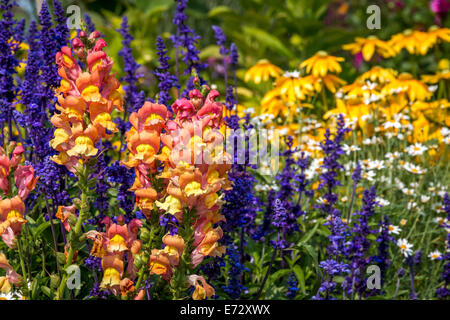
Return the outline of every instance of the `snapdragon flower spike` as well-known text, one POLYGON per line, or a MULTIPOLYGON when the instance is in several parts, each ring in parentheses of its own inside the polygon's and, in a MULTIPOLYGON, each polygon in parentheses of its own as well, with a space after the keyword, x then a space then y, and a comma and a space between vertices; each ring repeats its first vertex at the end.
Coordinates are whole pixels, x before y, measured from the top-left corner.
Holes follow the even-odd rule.
POLYGON ((216 90, 211 90, 205 98, 199 90, 195 89, 189 93, 190 100, 185 98, 176 101, 172 106, 173 110, 176 114, 175 120, 168 122, 166 132, 162 137, 165 152, 160 159, 166 162, 168 169, 159 176, 167 181, 167 196, 164 201, 160 200, 156 203, 158 207, 175 215, 178 221, 183 221, 183 208, 187 207, 198 215, 193 225, 194 231, 194 249, 191 256, 194 267, 200 264, 206 256, 221 256, 226 248, 218 244, 223 235, 222 228, 212 226, 225 218, 218 213, 223 201, 218 193, 222 189, 229 189, 229 182, 225 175, 230 168, 230 157, 219 143, 223 141, 223 136, 219 129, 223 122, 222 117, 223 105, 215 100, 219 94, 216 90))
POLYGON ((90 255, 102 259, 101 264, 104 274, 99 288, 109 290, 115 295, 121 294, 124 296, 134 292, 133 281, 136 277, 136 269, 134 265, 135 258, 141 254, 141 241, 137 239, 137 235, 142 224, 142 221, 138 219, 131 220, 128 224, 124 224, 124 217, 120 215, 117 219, 117 223, 113 223, 109 217, 105 217, 102 221, 106 228, 106 232, 100 232, 93 230, 86 232, 87 239, 93 240, 93 243, 90 255), (126 271, 130 278, 122 278, 126 271), (125 268, 125 261, 127 264, 125 268))
POLYGON ((127 147, 130 153, 128 160, 121 163, 128 168, 134 168, 135 172, 135 180, 130 190, 134 192, 136 196, 136 202, 138 206, 146 216, 150 216, 153 209, 153 204, 157 198, 157 193, 153 185, 149 175, 157 173, 156 156, 160 150, 161 142, 160 136, 167 120, 171 114, 164 105, 151 103, 147 101, 137 112, 133 112, 129 118, 132 127, 126 134, 127 147))
MULTIPOLYGON (((162 214, 162 220, 166 220, 163 215, 172 215, 177 223, 181 224, 187 209, 194 213, 192 224, 193 238, 191 252, 192 265, 196 267, 208 256, 214 257, 223 255, 226 248, 218 244, 223 235, 222 228, 213 226, 224 219, 218 212, 222 204, 220 190, 229 188, 227 173, 230 167, 230 158, 219 143, 223 141, 223 136, 219 129, 223 124, 222 116, 223 105, 216 100, 220 93, 212 89, 205 97, 197 88, 188 93, 190 99, 184 98, 178 100, 171 106, 176 118, 172 119, 171 114, 164 105, 146 102, 139 111, 130 115, 131 128, 127 133, 127 147, 130 152, 128 160, 123 162, 126 167, 135 169, 136 177, 132 189, 135 193, 138 206, 147 217, 158 212, 162 214), (163 184, 163 191, 158 193, 153 185, 155 180, 163 184), (161 173, 156 165, 156 159, 164 166, 161 173)), ((161 239, 165 245, 164 249, 152 249, 149 264, 151 274, 156 274, 169 281, 178 265, 181 254, 186 250, 184 240, 180 235, 176 234, 177 227, 161 239)), ((199 298, 211 296, 197 289, 199 298)), ((204 87, 204 91, 210 88, 204 87)))
POLYGON ((35 188, 38 178, 34 174, 34 168, 30 165, 21 165, 20 163, 23 159, 24 150, 22 146, 15 146, 15 143, 11 143, 8 147, 12 151, 11 158, 6 154, 4 149, 0 147, 0 225, 0 235, 7 246, 11 248, 16 248, 15 238, 21 234, 22 226, 27 222, 24 218, 25 208, 25 201, 31 191, 35 188), (10 185, 10 180, 14 180, 14 186, 10 185))
POLYGON ((23 283, 23 279, 13 268, 6 257, 4 253, 0 253, 0 269, 4 269, 6 273, 6 275, 0 277, 0 292, 5 293, 9 293, 12 289, 11 285, 19 286, 23 283))
POLYGON ((185 242, 183 238, 178 235, 174 235, 166 234, 162 239, 163 244, 165 245, 164 249, 152 249, 149 265, 150 270, 150 274, 160 275, 163 279, 169 281, 173 274, 173 269, 177 267, 180 261, 181 256, 185 248, 185 242))
POLYGON ((60 153, 52 157, 53 161, 61 165, 65 165, 68 170, 75 173, 80 160, 86 160, 97 155, 98 150, 95 146, 103 138, 109 138, 111 134, 118 131, 116 124, 112 120, 111 114, 114 108, 122 112, 122 97, 118 90, 120 85, 115 76, 111 71, 113 62, 102 49, 107 45, 98 32, 94 32, 88 37, 86 45, 79 37, 72 39, 72 45, 75 55, 88 68, 84 72, 69 47, 64 47, 56 54, 56 62, 58 66, 58 73, 62 79, 58 91, 58 103, 56 107, 60 113, 54 115, 50 120, 55 127, 54 138, 50 142, 51 147, 60 153))
POLYGON ((194 286, 196 288, 195 289, 193 293, 193 299, 196 300, 204 300, 205 298, 209 298, 213 296, 215 292, 214 288, 207 283, 203 276, 194 275, 190 275, 188 279, 190 286, 194 286))

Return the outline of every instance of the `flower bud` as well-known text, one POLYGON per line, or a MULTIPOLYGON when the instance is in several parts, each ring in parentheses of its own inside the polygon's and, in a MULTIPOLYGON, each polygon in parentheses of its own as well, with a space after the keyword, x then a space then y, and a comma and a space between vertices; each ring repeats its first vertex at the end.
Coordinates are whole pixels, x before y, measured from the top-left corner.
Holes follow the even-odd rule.
POLYGON ((60 265, 65 265, 67 259, 66 258, 65 254, 61 252, 57 252, 56 257, 57 255, 57 260, 60 265))
POLYGON ((142 227, 140 234, 140 239, 145 243, 149 241, 150 239, 150 233, 147 229, 143 228, 142 227))
POLYGON ((140 255, 135 255, 134 260, 134 265, 136 269, 140 269, 143 264, 142 260, 140 255))
POLYGON ((149 260, 149 256, 146 254, 144 253, 141 255, 142 263, 146 265, 147 263, 148 265, 149 260))
POLYGON ((58 287, 60 283, 60 278, 57 274, 54 274, 50 275, 50 287, 53 289, 59 288, 58 287))
POLYGON ((90 34, 88 39, 90 40, 94 40, 100 37, 101 37, 101 36, 100 32, 96 30, 97 31, 95 31, 90 34))
POLYGON ((123 215, 119 215, 121 216, 117 217, 117 224, 122 226, 122 224, 123 226, 125 222, 124 217, 123 215))

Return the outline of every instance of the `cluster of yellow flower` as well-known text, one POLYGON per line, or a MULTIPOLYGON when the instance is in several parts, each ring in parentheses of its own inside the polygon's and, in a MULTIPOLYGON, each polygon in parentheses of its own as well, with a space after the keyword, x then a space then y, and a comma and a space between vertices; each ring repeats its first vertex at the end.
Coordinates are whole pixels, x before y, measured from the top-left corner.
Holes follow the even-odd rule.
POLYGON ((344 45, 343 49, 355 54, 362 54, 363 59, 371 62, 371 68, 357 77, 353 83, 348 84, 337 76, 342 70, 341 63, 345 58, 330 55, 323 50, 299 64, 300 70, 285 72, 267 60, 262 60, 248 70, 244 80, 259 83, 274 78, 274 87, 262 96, 259 117, 269 127, 275 127, 285 134, 300 137, 307 135, 317 141, 322 140, 325 124, 314 119, 312 113, 327 121, 334 114, 342 113, 360 129, 360 139, 372 136, 375 131, 391 134, 397 134, 408 127, 410 142, 424 142, 434 138, 442 142, 443 138, 440 128, 450 126, 448 91, 450 76, 450 61, 442 58, 437 64, 436 75, 422 75, 420 79, 416 78, 411 74, 379 66, 374 64, 375 53, 384 58, 396 57, 404 48, 409 54, 424 55, 432 48, 442 42, 450 42, 450 29, 432 26, 427 32, 407 30, 403 33, 394 35, 390 40, 384 41, 372 36, 365 38, 356 38, 354 43, 344 45), (315 110, 307 116, 304 107, 315 110), (331 100, 328 92, 334 95, 331 100))

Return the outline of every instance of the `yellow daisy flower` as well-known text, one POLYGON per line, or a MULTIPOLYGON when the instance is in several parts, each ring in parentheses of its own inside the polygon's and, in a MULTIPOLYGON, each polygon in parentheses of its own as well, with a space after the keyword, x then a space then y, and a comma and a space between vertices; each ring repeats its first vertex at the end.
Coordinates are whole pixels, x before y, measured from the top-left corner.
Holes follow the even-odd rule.
POLYGON ((313 95, 313 87, 307 79, 300 77, 298 72, 287 72, 281 77, 277 79, 276 84, 276 89, 278 89, 281 98, 289 103, 294 103, 298 100, 305 100, 307 95, 313 95))
POLYGON ((353 55, 357 54, 361 52, 365 61, 370 61, 374 54, 377 53, 383 57, 388 58, 394 56, 395 52, 387 42, 379 39, 373 35, 366 38, 361 38, 359 37, 355 38, 355 43, 347 44, 342 47, 345 50, 350 51, 353 55))
POLYGON ((441 59, 438 64, 438 72, 434 75, 424 75, 422 76, 422 80, 423 82, 432 84, 437 83, 441 80, 449 80, 450 78, 450 61, 447 59, 441 59))
POLYGON ((319 51, 313 56, 300 64, 300 68, 306 67, 306 73, 311 73, 315 77, 324 77, 330 72, 337 73, 341 73, 342 69, 339 63, 345 60, 343 59, 345 58, 328 55, 328 53, 324 51, 319 51))
POLYGON ((389 96, 395 94, 405 94, 409 99, 411 101, 421 100, 422 101, 431 98, 432 94, 428 89, 428 88, 425 84, 418 80, 413 78, 412 74, 406 73, 402 73, 396 80, 390 83, 383 87, 382 91, 382 95, 389 96))
POLYGON ((244 76, 244 80, 247 82, 251 80, 257 84, 258 84, 262 81, 266 81, 269 80, 269 77, 278 78, 282 72, 282 70, 265 59, 258 61, 258 63, 249 69, 244 76))
POLYGON ((426 32, 415 30, 415 31, 408 29, 402 33, 394 35, 389 41, 389 43, 395 51, 396 53, 400 53, 401 49, 406 49, 410 54, 414 54, 425 55, 430 48, 434 45, 433 38, 428 36, 426 32))
POLYGON ((434 25, 429 28, 427 33, 428 35, 434 42, 433 44, 440 40, 446 42, 450 42, 450 29, 448 28, 439 28, 438 26, 434 25))
POLYGON ((394 70, 389 68, 383 68, 379 66, 374 67, 357 78, 357 81, 370 81, 374 83, 383 84, 394 81, 396 79, 397 71, 394 70))

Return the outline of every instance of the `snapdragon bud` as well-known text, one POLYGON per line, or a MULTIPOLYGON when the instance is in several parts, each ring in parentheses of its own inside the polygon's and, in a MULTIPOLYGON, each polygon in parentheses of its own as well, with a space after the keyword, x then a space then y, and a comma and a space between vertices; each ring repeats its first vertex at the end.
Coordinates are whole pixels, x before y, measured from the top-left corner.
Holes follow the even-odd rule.
POLYGON ((75 53, 80 60, 84 60, 85 58, 85 47, 83 43, 80 38, 74 38, 72 41, 72 46, 74 50, 75 53))

